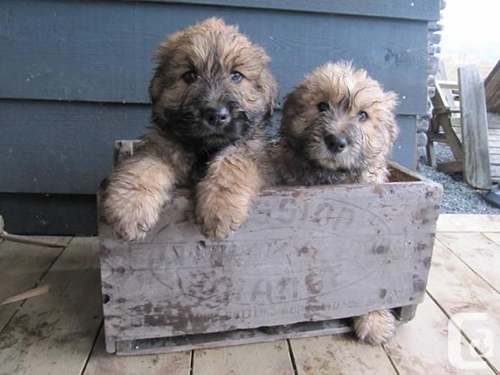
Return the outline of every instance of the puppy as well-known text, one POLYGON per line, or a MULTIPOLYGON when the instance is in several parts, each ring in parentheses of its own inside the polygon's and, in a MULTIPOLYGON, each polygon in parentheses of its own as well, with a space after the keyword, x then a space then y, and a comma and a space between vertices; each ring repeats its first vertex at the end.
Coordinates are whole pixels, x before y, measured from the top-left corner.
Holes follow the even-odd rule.
POLYGON ((259 158, 266 146, 264 131, 272 115, 276 94, 276 83, 268 67, 269 59, 263 49, 253 44, 233 26, 228 26, 220 19, 212 18, 168 37, 159 47, 156 57, 158 65, 150 86, 152 105, 152 130, 142 138, 142 147, 131 157, 122 162, 111 175, 103 198, 103 208, 105 217, 116 233, 126 240, 140 239, 155 225, 164 205, 170 200, 172 188, 181 185, 195 186, 197 199, 196 216, 204 234, 211 239, 223 238, 243 223, 252 200, 264 181, 259 168, 259 158))
MULTIPOLYGON (((308 185, 350 183, 373 184, 387 182, 388 173, 387 158, 397 138, 398 130, 395 119, 396 94, 389 92, 385 92, 379 83, 372 79, 362 70, 354 70, 350 63, 343 62, 335 64, 330 62, 319 68, 306 78, 287 96, 284 107, 279 140, 274 151, 274 162, 281 183, 289 185, 308 185)), ((389 310, 380 310, 354 318, 355 332, 360 339, 373 345, 384 343, 395 334, 395 319, 389 310)))

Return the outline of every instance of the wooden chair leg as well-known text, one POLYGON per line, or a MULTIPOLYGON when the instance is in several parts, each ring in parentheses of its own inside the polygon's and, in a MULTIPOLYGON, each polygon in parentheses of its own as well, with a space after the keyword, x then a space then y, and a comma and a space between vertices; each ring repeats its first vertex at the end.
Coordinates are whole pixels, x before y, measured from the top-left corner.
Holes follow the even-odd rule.
POLYGON ((453 153, 456 160, 463 160, 463 153, 462 144, 452 127, 450 115, 448 114, 440 114, 437 121, 439 121, 440 125, 444 132, 449 145, 453 153))

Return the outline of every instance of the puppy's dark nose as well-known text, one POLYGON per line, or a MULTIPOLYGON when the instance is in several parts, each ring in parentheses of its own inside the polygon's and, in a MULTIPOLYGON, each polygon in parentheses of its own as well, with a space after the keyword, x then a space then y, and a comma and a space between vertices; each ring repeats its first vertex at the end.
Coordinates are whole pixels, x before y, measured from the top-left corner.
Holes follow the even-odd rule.
POLYGON ((325 136, 325 143, 327 147, 332 153, 336 153, 340 152, 345 149, 348 143, 347 138, 346 138, 342 136, 338 136, 330 133, 325 136))
POLYGON ((221 106, 217 108, 206 108, 203 112, 203 117, 210 125, 214 126, 218 126, 226 124, 230 121, 230 114, 228 108, 224 106, 221 106))

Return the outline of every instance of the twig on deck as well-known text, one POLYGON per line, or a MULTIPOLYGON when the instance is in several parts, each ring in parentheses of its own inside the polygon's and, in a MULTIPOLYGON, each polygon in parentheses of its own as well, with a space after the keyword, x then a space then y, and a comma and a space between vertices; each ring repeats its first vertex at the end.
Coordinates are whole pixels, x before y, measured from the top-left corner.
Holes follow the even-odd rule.
POLYGON ((65 245, 31 238, 24 236, 14 235, 8 233, 4 231, 0 233, 0 239, 2 239, 15 242, 28 244, 39 245, 47 247, 60 248, 65 247, 65 245))
POLYGON ((38 296, 49 292, 49 285, 42 285, 44 286, 37 287, 26 292, 10 297, 6 299, 0 303, 0 306, 15 302, 26 299, 38 296))
POLYGON ((0 216, 0 239, 15 242, 29 244, 38 245, 47 247, 60 248, 65 247, 65 245, 32 238, 24 236, 10 234, 4 230, 4 222, 2 216, 0 216))

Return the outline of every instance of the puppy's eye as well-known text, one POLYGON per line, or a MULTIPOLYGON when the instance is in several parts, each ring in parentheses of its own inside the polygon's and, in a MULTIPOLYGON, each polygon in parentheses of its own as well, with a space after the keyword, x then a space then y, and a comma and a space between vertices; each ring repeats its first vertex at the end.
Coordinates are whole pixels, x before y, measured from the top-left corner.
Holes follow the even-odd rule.
POLYGON ((326 102, 320 102, 317 106, 319 111, 322 112, 323 112, 327 111, 330 107, 328 103, 326 102))
POLYGON ((188 84, 192 84, 193 83, 197 80, 198 76, 195 71, 188 71, 182 75, 182 79, 188 84))
POLYGON ((241 82, 244 77, 240 72, 234 71, 230 73, 230 78, 233 83, 237 83, 241 82))
POLYGON ((358 114, 358 120, 361 122, 365 122, 368 118, 368 114, 364 111, 360 111, 358 114))

